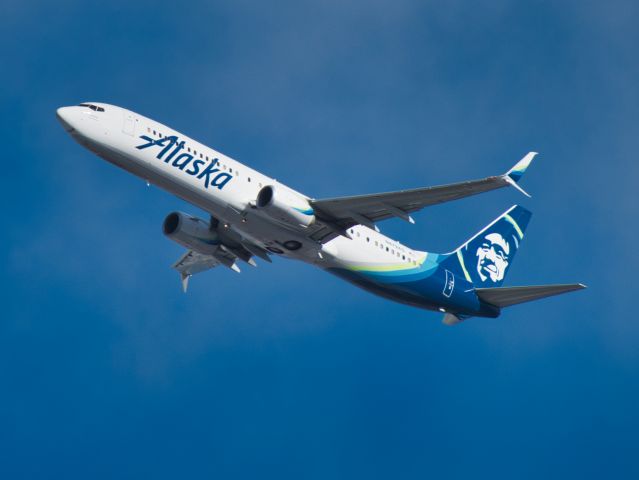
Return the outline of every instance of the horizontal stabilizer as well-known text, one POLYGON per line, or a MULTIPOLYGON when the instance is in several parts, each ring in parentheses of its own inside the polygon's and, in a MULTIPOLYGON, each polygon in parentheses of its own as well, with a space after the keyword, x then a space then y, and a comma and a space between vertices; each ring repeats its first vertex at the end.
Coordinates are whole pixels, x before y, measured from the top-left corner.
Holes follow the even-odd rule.
POLYGON ((543 298, 570 292, 586 288, 584 284, 558 284, 554 285, 529 286, 511 287, 483 288, 475 289, 477 296, 485 302, 498 307, 504 307, 536 300, 543 298))

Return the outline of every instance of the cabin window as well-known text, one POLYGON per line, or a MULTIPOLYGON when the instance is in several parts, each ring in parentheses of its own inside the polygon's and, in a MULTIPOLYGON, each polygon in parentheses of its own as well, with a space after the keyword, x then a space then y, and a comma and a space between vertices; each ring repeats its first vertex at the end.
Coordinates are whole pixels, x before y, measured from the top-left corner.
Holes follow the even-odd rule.
POLYGON ((366 241, 369 242, 370 242, 370 238, 368 237, 366 237, 366 241))
POLYGON ((251 181, 251 178, 249 177, 248 176, 247 180, 250 184, 251 181))
POLYGON ((156 135, 157 135, 157 133, 154 129, 153 131, 153 134, 156 135))

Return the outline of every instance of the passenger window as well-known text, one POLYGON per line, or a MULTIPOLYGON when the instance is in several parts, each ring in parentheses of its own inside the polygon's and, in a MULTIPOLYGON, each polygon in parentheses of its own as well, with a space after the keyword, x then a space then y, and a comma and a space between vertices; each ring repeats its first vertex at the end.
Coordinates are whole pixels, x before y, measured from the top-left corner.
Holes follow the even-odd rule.
POLYGON ((157 135, 156 131, 154 130, 153 129, 153 134, 156 135, 157 135))
POLYGON ((366 237, 366 241, 369 242, 370 242, 370 241, 369 237, 366 237))
POLYGON ((249 176, 247 179, 249 183, 251 182, 251 178, 249 176))

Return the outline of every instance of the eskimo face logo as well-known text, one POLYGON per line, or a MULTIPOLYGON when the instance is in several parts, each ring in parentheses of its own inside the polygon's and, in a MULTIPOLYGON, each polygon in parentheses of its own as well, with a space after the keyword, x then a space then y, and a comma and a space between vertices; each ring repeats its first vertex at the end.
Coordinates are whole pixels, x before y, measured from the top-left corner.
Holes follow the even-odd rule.
POLYGON ((490 233, 484 237, 484 239, 478 248, 476 253, 477 259, 477 272, 482 282, 489 278, 493 282, 502 281, 509 263, 510 244, 498 233, 490 233))

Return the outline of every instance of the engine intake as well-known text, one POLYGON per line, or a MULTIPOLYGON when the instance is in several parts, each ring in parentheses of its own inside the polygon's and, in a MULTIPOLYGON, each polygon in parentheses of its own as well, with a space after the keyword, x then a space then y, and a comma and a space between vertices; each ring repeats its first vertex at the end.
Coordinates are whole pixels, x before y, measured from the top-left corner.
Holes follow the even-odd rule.
POLYGON ((163 233, 170 239, 187 248, 203 254, 211 254, 216 251, 220 243, 219 237, 207 221, 181 212, 171 212, 165 219, 163 223, 163 233))
POLYGON ((315 220, 315 215, 313 209, 306 198, 288 189, 267 185, 258 192, 256 203, 257 208, 261 210, 272 218, 283 223, 297 227, 307 227, 313 224, 315 220))

